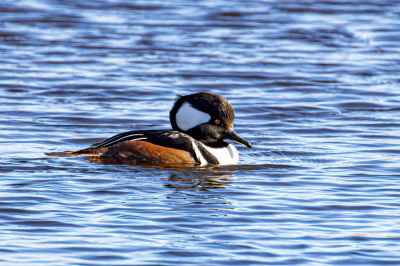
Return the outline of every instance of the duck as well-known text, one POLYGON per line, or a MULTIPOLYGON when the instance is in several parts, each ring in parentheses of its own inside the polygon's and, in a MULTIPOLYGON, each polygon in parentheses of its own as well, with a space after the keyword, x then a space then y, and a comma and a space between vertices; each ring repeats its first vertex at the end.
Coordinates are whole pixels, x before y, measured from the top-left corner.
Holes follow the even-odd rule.
POLYGON ((235 114, 233 107, 223 96, 206 92, 201 92, 183 96, 178 95, 169 114, 172 130, 134 130, 121 133, 81 150, 46 154, 52 156, 77 156, 105 158, 120 162, 129 162, 149 164, 179 164, 202 165, 212 164, 217 165, 234 165, 239 163, 239 156, 236 148, 225 140, 230 140, 251 148, 251 143, 240 137, 233 129, 235 114))

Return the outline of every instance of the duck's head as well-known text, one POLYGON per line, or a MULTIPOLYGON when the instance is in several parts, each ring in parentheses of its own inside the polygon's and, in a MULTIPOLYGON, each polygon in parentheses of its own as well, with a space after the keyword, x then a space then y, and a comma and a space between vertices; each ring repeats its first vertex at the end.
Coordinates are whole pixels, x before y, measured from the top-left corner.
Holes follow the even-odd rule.
POLYGON ((170 113, 170 119, 172 127, 175 130, 183 132, 211 147, 224 147, 228 144, 223 139, 229 139, 242 144, 250 148, 251 144, 240 137, 233 129, 234 117, 235 117, 234 110, 231 104, 222 96, 205 92, 201 92, 199 93, 178 97, 170 113))

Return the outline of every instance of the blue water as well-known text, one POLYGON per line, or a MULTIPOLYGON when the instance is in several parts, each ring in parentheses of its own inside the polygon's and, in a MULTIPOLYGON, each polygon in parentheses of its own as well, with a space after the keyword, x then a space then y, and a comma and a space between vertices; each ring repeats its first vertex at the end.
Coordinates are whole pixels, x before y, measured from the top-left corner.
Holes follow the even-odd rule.
POLYGON ((43 0, 0 1, 0 254, 0 265, 364 265, 400 265, 400 64, 400 2, 387 0, 347 1, 215 1, 43 0), (254 145, 251 149, 239 145, 240 164, 235 166, 179 167, 142 166, 88 158, 49 158, 44 153, 81 149, 118 133, 136 129, 169 129, 169 111, 177 94, 188 94, 201 91, 221 94, 231 102, 236 111, 235 130, 254 145))

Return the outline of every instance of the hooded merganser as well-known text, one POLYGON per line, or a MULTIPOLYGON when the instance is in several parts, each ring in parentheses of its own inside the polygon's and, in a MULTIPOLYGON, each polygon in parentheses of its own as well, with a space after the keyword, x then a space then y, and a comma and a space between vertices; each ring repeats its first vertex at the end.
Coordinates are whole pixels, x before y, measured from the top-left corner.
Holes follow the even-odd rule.
POLYGON ((239 160, 238 152, 234 146, 224 141, 227 138, 251 148, 251 144, 243 139, 233 130, 234 110, 231 104, 223 96, 204 92, 194 94, 178 97, 170 113, 170 120, 173 130, 135 130, 121 133, 85 149, 73 152, 64 152, 48 154, 54 156, 93 156, 102 157, 124 162, 191 164, 201 165, 210 164, 237 164, 239 160))

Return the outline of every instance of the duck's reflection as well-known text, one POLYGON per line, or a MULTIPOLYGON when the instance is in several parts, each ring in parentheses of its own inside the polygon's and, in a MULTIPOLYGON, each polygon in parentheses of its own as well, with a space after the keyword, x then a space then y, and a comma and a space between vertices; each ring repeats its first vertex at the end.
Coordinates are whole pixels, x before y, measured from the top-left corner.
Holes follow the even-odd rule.
POLYGON ((222 189, 227 187, 232 184, 231 178, 235 173, 223 172, 215 172, 211 169, 200 169, 202 170, 190 171, 185 171, 178 173, 172 173, 168 179, 169 183, 164 186, 175 189, 181 191, 206 191, 214 189, 222 189))
MULTIPOLYGON (((103 158, 95 157, 91 157, 86 159, 90 161, 90 162, 105 165, 129 165, 140 166, 140 168, 147 168, 165 170, 169 170, 169 177, 162 180, 169 181, 164 187, 172 188, 181 191, 181 190, 192 191, 205 191, 213 189, 223 189, 232 184, 231 178, 234 177, 236 171, 232 167, 214 166, 196 166, 192 164, 147 164, 125 163, 103 158)), ((131 170, 137 172, 138 169, 131 170)))

